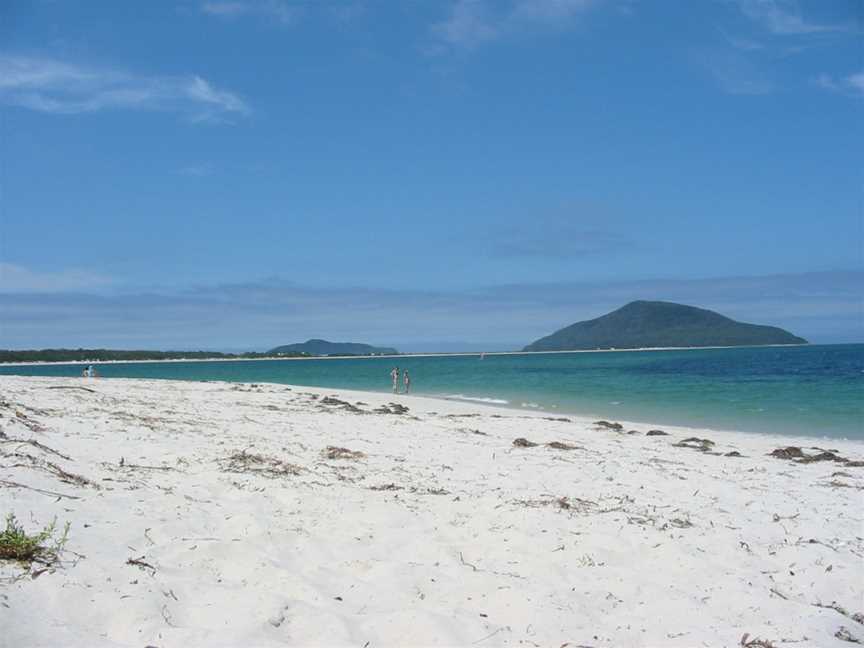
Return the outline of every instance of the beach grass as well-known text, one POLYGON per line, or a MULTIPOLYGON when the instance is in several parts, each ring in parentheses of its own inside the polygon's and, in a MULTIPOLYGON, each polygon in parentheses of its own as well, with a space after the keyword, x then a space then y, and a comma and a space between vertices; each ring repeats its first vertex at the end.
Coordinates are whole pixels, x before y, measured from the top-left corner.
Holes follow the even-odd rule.
POLYGON ((70 525, 67 521, 62 532, 57 537, 56 518, 39 532, 29 534, 18 521, 14 513, 9 513, 6 518, 6 527, 0 533, 0 560, 9 560, 27 563, 35 562, 52 563, 56 561, 67 541, 70 525))

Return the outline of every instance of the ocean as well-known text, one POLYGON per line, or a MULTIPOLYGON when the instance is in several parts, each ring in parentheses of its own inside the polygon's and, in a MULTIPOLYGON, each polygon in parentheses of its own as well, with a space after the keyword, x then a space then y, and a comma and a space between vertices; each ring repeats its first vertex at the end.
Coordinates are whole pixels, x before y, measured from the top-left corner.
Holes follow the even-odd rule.
MULTIPOLYGON (((719 349, 495 355, 377 358, 130 363, 104 364, 97 367, 103 377, 246 382, 265 382, 386 392, 390 391, 390 369, 396 365, 411 372, 413 394, 464 400, 508 407, 649 423, 864 440, 864 344, 719 349)), ((0 374, 54 376, 76 376, 81 374, 81 365, 37 365, 33 366, 0 366, 0 374)))

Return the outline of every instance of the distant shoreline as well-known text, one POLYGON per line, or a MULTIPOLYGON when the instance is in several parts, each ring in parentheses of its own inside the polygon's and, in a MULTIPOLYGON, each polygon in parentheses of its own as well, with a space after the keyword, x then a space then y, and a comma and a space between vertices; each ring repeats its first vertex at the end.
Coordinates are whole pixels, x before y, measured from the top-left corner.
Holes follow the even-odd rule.
POLYGON ((489 351, 406 353, 394 355, 359 355, 288 357, 273 356, 250 358, 186 358, 123 360, 76 360, 54 361, 0 362, 0 367, 32 366, 75 365, 138 364, 147 363, 210 362, 290 361, 329 360, 353 360, 446 357, 533 355, 588 353, 610 353, 631 352, 709 350, 747 348, 780 348, 813 346, 823 346, 809 344, 779 344, 757 345, 679 347, 653 347, 618 349, 591 349, 548 351, 489 351))

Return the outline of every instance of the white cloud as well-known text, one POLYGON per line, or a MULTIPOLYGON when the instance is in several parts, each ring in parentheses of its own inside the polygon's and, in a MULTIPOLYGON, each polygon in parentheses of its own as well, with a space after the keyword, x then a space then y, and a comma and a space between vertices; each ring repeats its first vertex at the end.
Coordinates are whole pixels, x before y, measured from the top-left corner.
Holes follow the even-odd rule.
POLYGON ((81 291, 91 291, 107 287, 113 283, 112 279, 106 276, 84 270, 73 269, 56 272, 44 272, 34 271, 18 265, 0 262, 0 293, 51 293, 81 291))
POLYGON ((256 16, 268 19, 274 19, 286 25, 292 23, 297 16, 297 10, 288 6, 286 2, 279 0, 212 0, 201 3, 200 8, 203 13, 222 18, 236 18, 246 16, 256 16))
POLYGON ((847 27, 839 25, 825 25, 809 22, 804 18, 798 4, 795 0, 739 0, 739 6, 744 15, 756 22, 773 34, 782 35, 796 35, 835 31, 844 31, 847 27))
POLYGON ((452 49, 471 49, 484 43, 528 29, 543 27, 559 28, 596 4, 596 0, 512 0, 508 3, 493 3, 486 0, 455 0, 446 18, 431 27, 432 36, 439 44, 430 51, 438 53, 452 49))
POLYGON ((81 66, 51 59, 8 55, 0 55, 0 103, 53 114, 77 114, 113 109, 172 111, 185 114, 197 121, 222 121, 231 116, 248 114, 249 108, 240 97, 228 91, 216 88, 203 78, 194 75, 176 76, 140 76, 112 69, 81 66))

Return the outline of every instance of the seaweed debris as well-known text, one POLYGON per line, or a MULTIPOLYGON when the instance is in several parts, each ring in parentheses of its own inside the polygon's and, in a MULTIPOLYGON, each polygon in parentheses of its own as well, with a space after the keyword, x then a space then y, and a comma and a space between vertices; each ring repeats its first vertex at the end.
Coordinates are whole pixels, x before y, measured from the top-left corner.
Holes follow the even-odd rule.
POLYGON ((301 467, 276 458, 260 454, 253 454, 243 450, 234 453, 225 459, 224 471, 233 473, 260 474, 273 477, 292 476, 297 476, 303 471, 301 467))
POLYGON ((333 460, 338 459, 358 460, 367 457, 362 451, 355 451, 345 448, 333 446, 328 446, 322 451, 322 455, 327 459, 333 460))
POLYGON ((516 439, 512 442, 513 446, 517 447, 526 448, 535 447, 539 445, 539 444, 530 441, 522 437, 516 439))

